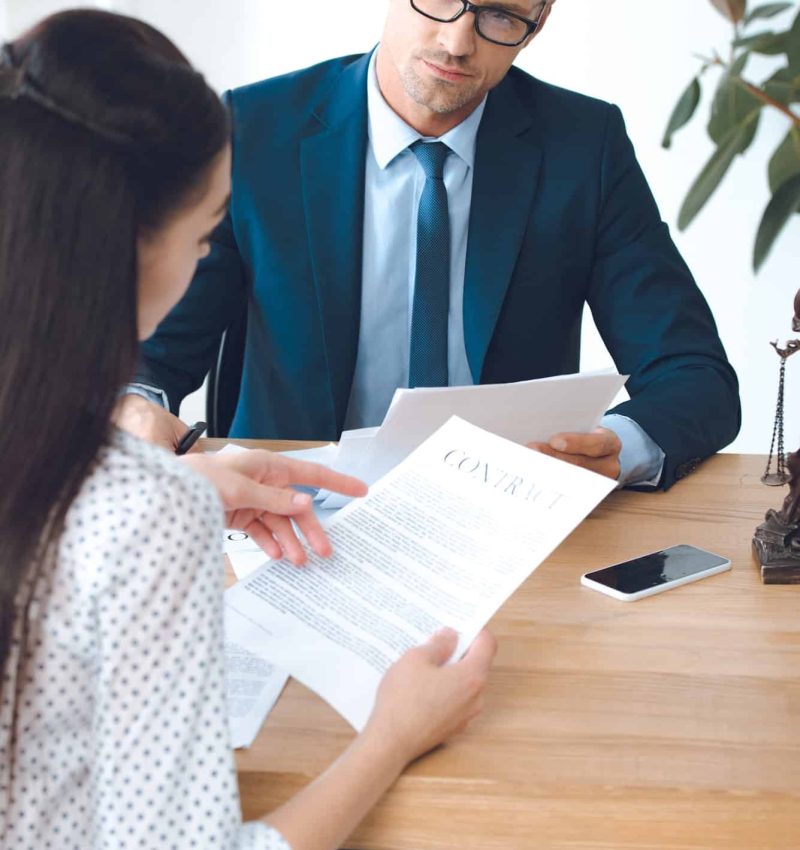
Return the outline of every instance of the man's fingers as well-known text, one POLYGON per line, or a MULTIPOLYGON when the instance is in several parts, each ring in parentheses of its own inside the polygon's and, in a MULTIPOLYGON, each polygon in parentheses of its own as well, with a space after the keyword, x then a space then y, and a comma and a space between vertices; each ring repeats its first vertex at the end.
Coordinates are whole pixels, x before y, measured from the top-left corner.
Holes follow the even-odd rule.
POLYGON ((574 454, 597 458, 619 453, 621 446, 619 439, 612 431, 605 429, 598 429, 591 433, 564 433, 554 435, 549 442, 549 446, 556 451, 568 454, 574 454))
POLYGON ((575 454, 557 451, 548 444, 538 443, 530 443, 527 447, 553 458, 581 467, 587 468, 596 463, 596 459, 587 456, 582 454, 575 454))
POLYGON ((527 448, 531 449, 551 457, 556 457, 560 454, 547 443, 532 442, 527 444, 527 448))
POLYGON ((587 455, 558 452, 548 445, 539 443, 529 443, 528 447, 545 455, 588 470, 615 480, 619 477, 620 469, 619 458, 617 454, 610 454, 595 458, 587 455))

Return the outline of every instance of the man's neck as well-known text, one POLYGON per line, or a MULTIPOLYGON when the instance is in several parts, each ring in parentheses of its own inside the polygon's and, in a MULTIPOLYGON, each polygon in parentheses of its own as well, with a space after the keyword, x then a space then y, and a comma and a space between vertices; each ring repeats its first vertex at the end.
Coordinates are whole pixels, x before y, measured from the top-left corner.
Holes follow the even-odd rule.
POLYGON ((376 71, 379 90, 388 106, 406 123, 424 137, 439 138, 468 118, 480 104, 481 100, 467 104, 458 110, 444 114, 435 112, 413 100, 407 93, 397 72, 390 59, 379 46, 376 59, 376 71))

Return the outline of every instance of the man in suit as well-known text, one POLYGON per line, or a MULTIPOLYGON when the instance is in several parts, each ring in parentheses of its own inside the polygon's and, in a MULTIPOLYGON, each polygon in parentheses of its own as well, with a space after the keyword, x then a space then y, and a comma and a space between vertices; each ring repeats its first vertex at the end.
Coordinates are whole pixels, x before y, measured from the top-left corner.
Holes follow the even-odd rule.
POLYGON ((240 395, 230 434, 240 437, 337 439, 343 429, 380 424, 396 387, 511 382, 578 371, 582 309, 586 302, 620 371, 629 374, 630 400, 611 410, 595 433, 554 435, 548 444, 533 447, 631 485, 667 487, 735 437, 739 426, 738 387, 706 304, 661 220, 616 107, 537 81, 511 64, 542 30, 554 4, 548 0, 514 0, 474 4, 461 0, 390 0, 384 34, 374 53, 337 59, 228 93, 233 120, 233 193, 231 209, 185 297, 145 346, 135 386, 121 405, 120 423, 157 441, 172 445, 185 426, 164 408, 177 412, 182 397, 200 385, 214 358, 221 333, 247 307, 247 327, 240 395))

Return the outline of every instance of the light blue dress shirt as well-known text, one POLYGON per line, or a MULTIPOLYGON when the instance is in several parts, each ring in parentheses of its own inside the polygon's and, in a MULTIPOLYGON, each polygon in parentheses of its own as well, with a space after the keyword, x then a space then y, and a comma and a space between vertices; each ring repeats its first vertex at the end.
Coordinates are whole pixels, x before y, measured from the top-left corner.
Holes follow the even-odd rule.
MULTIPOLYGON (((377 81, 375 50, 370 63, 367 92, 369 137, 366 155, 360 336, 355 373, 346 419, 346 429, 380 425, 397 387, 408 387, 410 334, 414 287, 417 211, 426 176, 409 146, 424 137, 403 121, 384 100, 377 81)), ((450 294, 448 352, 449 382, 452 387, 474 384, 468 364, 463 325, 463 297, 469 220, 477 134, 485 107, 485 100, 462 122, 438 139, 453 150, 445 165, 444 180, 448 195, 451 237, 450 294)), ((600 424, 616 432, 622 442, 620 484, 657 485, 663 468, 664 453, 635 422, 621 415, 607 415, 600 424)))

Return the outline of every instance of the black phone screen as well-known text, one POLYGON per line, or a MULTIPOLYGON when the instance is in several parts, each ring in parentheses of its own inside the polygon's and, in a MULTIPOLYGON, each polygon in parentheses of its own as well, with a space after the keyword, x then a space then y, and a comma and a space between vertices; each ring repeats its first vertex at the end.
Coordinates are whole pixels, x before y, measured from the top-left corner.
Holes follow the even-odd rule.
POLYGON ((689 545, 678 545, 589 573, 587 578, 626 594, 635 593, 711 569, 728 563, 728 559, 689 545))

